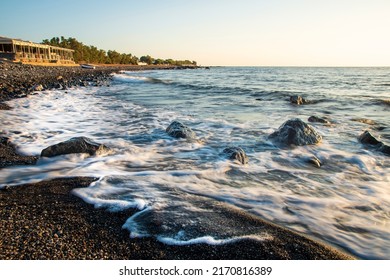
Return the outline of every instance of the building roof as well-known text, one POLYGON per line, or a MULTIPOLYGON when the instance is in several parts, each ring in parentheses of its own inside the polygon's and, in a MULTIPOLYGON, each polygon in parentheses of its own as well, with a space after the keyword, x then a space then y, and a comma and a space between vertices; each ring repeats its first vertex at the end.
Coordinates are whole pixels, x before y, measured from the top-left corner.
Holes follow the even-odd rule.
POLYGON ((25 41, 20 39, 16 39, 5 37, 0 36, 0 44, 14 44, 28 46, 32 47, 47 48, 55 49, 60 50, 75 52, 71 49, 54 46, 52 46, 44 44, 34 43, 29 41, 25 41))

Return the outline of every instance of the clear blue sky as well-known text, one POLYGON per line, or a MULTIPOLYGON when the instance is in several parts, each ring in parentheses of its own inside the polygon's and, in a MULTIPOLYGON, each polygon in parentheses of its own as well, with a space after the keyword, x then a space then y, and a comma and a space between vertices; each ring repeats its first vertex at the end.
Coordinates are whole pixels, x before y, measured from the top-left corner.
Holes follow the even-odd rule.
POLYGON ((314 66, 390 66, 390 0, 220 0, 94 0, 38 0, 30 1, 22 0, 12 1, 0 0, 0 36, 12 37, 37 42, 57 36, 74 37, 85 44, 92 45, 105 50, 115 50, 139 56, 148 54, 157 58, 190 59, 204 65, 314 66))

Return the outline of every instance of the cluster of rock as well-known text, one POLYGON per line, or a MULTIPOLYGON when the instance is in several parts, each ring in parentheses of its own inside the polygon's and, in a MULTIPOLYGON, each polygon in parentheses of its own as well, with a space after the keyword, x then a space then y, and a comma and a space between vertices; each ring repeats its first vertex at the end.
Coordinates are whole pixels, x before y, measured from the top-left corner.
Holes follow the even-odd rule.
MULTIPOLYGON (((195 140, 196 136, 195 132, 190 128, 182 123, 178 121, 174 121, 167 127, 166 131, 169 136, 176 138, 182 138, 190 140, 195 140)), ((242 164, 247 164, 248 162, 248 158, 245 152, 242 148, 238 147, 227 147, 222 151, 223 155, 229 159, 236 161, 242 164)))
MULTIPOLYGON (((276 143, 284 145, 297 145, 297 146, 318 144, 322 140, 322 136, 311 126, 299 119, 293 119, 287 121, 276 131, 268 137, 276 142, 276 143)), ((169 135, 176 138, 195 139, 196 136, 192 129, 178 121, 173 121, 166 130, 169 135)), ((244 150, 240 147, 233 147, 226 147, 222 152, 227 158, 238 162, 242 164, 247 164, 249 160, 244 150)), ((311 163, 318 167, 322 165, 319 159, 314 157, 309 159, 311 163)))
POLYGON ((100 67, 97 69, 83 69, 78 66, 71 67, 67 66, 53 66, 49 67, 17 64, 13 63, 4 63, 0 63, 0 102, 9 100, 15 98, 25 97, 29 94, 35 91, 40 91, 48 89, 65 89, 76 86, 85 86, 94 85, 92 86, 108 85, 111 78, 111 73, 121 70, 113 67, 100 67))

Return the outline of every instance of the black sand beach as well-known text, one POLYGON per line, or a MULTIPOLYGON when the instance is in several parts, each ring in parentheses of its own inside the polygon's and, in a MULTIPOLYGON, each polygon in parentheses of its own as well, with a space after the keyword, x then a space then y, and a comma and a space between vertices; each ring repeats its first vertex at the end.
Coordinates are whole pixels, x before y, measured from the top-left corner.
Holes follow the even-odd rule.
MULTIPOLYGON (((351 259, 354 258, 338 250, 299 234, 270 223, 220 203, 220 210, 226 218, 238 224, 256 226, 263 233, 271 237, 263 241, 243 240, 228 244, 215 246, 203 244, 180 246, 165 245, 152 238, 131 239, 127 230, 122 229, 122 225, 136 210, 130 210, 119 212, 110 212, 104 209, 96 209, 70 193, 75 188, 86 187, 97 178, 64 178, 0 189, 0 259, 158 259, 311 259, 351 259)), ((53 88, 65 89, 71 86, 93 86, 108 85, 110 78, 109 74, 124 69, 120 67, 110 67, 87 70, 71 67, 50 67, 28 66, 3 63, 0 67, 0 101, 6 101, 14 98, 25 97, 41 86, 39 90, 53 88)), ((12 144, 12 135, 0 135, 3 137, 0 143, 0 168, 15 165, 34 164, 37 158, 33 155, 19 155, 12 144)), ((1 108, 8 109, 6 104, 0 102, 1 108)), ((130 70, 140 69, 136 67, 130 70)))

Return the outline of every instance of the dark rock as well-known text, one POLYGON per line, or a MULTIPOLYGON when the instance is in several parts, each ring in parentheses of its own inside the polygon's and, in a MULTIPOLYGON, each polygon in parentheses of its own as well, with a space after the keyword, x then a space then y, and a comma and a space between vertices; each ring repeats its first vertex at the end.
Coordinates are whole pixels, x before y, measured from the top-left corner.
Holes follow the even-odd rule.
POLYGON ((10 141, 8 137, 5 137, 1 136, 0 139, 0 144, 7 145, 11 144, 10 143, 10 141))
POLYGON ((180 138, 192 139, 196 137, 195 132, 194 132, 187 126, 178 121, 174 121, 167 127, 166 131, 171 137, 180 138))
POLYGON ((308 100, 307 100, 300 96, 296 95, 294 96, 290 96, 290 103, 300 105, 307 104, 309 103, 308 100))
POLYGON ((327 119, 318 117, 316 116, 310 116, 308 119, 309 122, 314 122, 326 124, 330 124, 330 123, 327 119))
POLYGON ((373 128, 378 131, 382 131, 386 129, 386 127, 384 126, 378 126, 373 128))
POLYGON ((381 142, 376 139, 369 131, 366 131, 359 136, 359 140, 362 144, 377 145, 381 143, 381 142))
POLYGON ((59 143, 48 147, 41 152, 41 157, 53 157, 55 156, 76 153, 87 153, 90 155, 97 155, 105 153, 109 151, 110 149, 104 145, 94 142, 90 139, 86 137, 75 137, 63 142, 59 143))
POLYGON ((386 145, 382 143, 380 144, 382 145, 380 145, 378 150, 383 153, 390 156, 390 146, 386 145))
POLYGON ((362 144, 369 145, 373 147, 377 150, 387 155, 390 155, 390 146, 387 145, 382 142, 378 141, 369 131, 366 131, 359 136, 359 140, 362 144))
POLYGON ((223 150, 223 152, 228 158, 232 160, 236 160, 243 164, 247 164, 248 162, 248 158, 245 152, 242 148, 238 147, 228 147, 223 150))
POLYGON ((322 136, 311 126, 299 119, 292 119, 287 121, 276 131, 269 136, 270 138, 275 140, 280 143, 287 145, 296 145, 300 146, 305 145, 310 145, 319 143, 322 139, 322 136))

